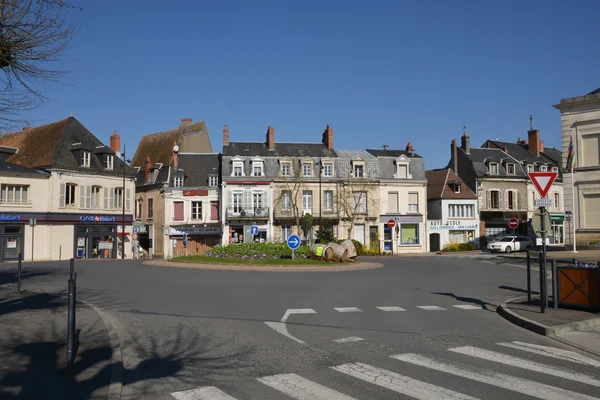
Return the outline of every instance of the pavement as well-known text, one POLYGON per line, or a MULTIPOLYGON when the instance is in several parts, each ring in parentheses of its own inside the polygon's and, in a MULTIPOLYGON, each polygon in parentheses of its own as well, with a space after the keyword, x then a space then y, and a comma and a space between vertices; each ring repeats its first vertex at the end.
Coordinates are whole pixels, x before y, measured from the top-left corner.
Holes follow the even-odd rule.
POLYGON ((108 332, 100 316, 89 306, 79 303, 76 309, 76 324, 79 339, 75 361, 71 367, 67 365, 67 299, 55 294, 25 291, 19 294, 14 286, 0 285, 0 381, 0 396, 1 400, 20 399, 107 399, 111 383, 113 368, 112 346, 108 332))
MULTIPOLYGON (((569 250, 561 250, 549 248, 546 254, 547 260, 556 260, 560 262, 571 262, 574 258, 581 262, 592 263, 600 263, 600 250, 580 250, 575 253, 569 250)), ((505 254, 504 257, 509 258, 516 258, 523 259, 527 256, 525 252, 518 252, 520 253, 509 254, 505 254)), ((531 258, 536 259, 538 258, 538 251, 531 251, 530 254, 531 258)))

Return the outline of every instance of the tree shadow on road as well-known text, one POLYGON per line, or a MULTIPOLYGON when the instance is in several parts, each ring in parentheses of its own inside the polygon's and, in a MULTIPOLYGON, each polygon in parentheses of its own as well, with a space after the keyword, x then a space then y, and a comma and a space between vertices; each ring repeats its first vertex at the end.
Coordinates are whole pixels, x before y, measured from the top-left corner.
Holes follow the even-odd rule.
MULTIPOLYGON (((498 287, 501 289, 508 290, 520 293, 526 294, 528 293, 526 289, 518 288, 510 286, 502 285, 498 287)), ((539 295, 541 293, 537 292, 539 291, 531 290, 531 294, 535 294, 539 295)))
POLYGON ((441 295, 451 297, 461 302, 469 303, 481 306, 484 310, 491 311, 495 312, 495 307, 497 307, 490 304, 479 299, 466 297, 458 296, 453 293, 436 292, 432 292, 432 294, 441 295), (492 305, 494 309, 491 309, 487 307, 492 305))

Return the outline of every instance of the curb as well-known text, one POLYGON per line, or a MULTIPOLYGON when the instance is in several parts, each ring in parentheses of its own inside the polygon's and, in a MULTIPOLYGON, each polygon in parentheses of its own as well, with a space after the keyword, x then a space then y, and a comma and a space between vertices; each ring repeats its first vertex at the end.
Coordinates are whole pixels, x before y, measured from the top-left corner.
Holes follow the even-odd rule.
POLYGON ((200 269, 209 270, 249 271, 260 272, 334 272, 357 271, 381 268, 385 264, 370 262, 360 262, 342 267, 338 266, 334 263, 330 266, 310 266, 268 265, 270 266, 257 264, 255 265, 242 264, 210 263, 182 262, 154 260, 142 262, 145 265, 164 267, 200 269))
MULTIPOLYGON (((104 310, 84 300, 75 300, 89 307, 99 315, 104 324, 108 334, 110 343, 112 349, 111 364, 111 381, 109 385, 107 400, 120 400, 121 398, 123 383, 123 360, 119 337, 118 336, 112 324, 107 317, 104 310)), ((67 298, 67 296, 51 293, 36 289, 27 289, 27 291, 35 293, 41 293, 53 295, 58 297, 67 298)), ((16 290, 16 286, 12 284, 8 284, 4 287, 15 288, 16 290)))
POLYGON ((553 339, 570 346, 594 355, 600 358, 600 353, 583 347, 573 343, 560 337, 560 335, 568 332, 584 330, 588 328, 600 327, 600 318, 592 318, 588 320, 568 323, 555 326, 548 326, 534 321, 518 314, 510 310, 507 304, 509 303, 526 300, 526 295, 505 300, 497 309, 497 313, 510 322, 523 328, 533 332, 553 339))

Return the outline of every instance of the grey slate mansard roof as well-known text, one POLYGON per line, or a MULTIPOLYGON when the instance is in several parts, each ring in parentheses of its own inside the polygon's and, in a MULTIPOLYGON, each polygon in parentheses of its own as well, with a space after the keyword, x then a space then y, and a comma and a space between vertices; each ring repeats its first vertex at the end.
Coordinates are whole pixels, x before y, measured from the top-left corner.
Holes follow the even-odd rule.
POLYGON ((484 145, 489 144, 504 150, 505 146, 509 155, 519 161, 524 167, 525 175, 527 175, 526 170, 526 165, 538 163, 549 164, 559 168, 559 174, 557 178, 560 182, 562 178, 560 171, 560 167, 562 163, 562 152, 554 148, 545 147, 538 157, 524 145, 518 143, 514 143, 488 140, 484 145))
MULTIPOLYGON (((469 154, 465 153, 472 162, 476 173, 478 177, 488 176, 491 177, 498 176, 511 179, 524 179, 528 177, 520 162, 502 150, 493 148, 471 148, 469 154), (492 161, 498 164, 498 175, 488 175, 488 170, 485 163, 487 161, 492 161), (508 175, 502 161, 506 159, 515 164, 515 175, 508 175)), ((460 147, 458 147, 458 151, 465 151, 460 147)))
POLYGON ((183 170, 185 178, 184 183, 184 187, 208 186, 210 174, 211 175, 219 176, 219 153, 211 153, 207 154, 179 154, 179 169, 183 170))
POLYGON ((223 146, 223 156, 234 157, 232 156, 251 157, 257 156, 264 157, 323 157, 337 157, 335 151, 328 149, 323 143, 275 143, 275 150, 269 150, 265 142, 229 142, 229 144, 223 146))
POLYGON ((395 171, 394 161, 401 156, 405 156, 409 161, 409 172, 412 176, 412 180, 420 180, 425 181, 426 179, 424 161, 423 157, 414 152, 402 150, 382 150, 368 149, 365 151, 376 157, 379 162, 379 173, 381 179, 394 179, 395 171))

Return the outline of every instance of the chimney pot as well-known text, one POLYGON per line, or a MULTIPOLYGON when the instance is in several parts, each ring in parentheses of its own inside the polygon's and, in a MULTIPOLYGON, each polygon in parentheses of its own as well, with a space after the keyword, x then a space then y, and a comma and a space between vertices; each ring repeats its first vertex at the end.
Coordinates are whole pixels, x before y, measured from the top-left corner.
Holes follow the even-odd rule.
POLYGON ((229 144, 229 132, 228 125, 224 125, 223 132, 223 146, 228 146, 229 144))
POLYGON ((322 136, 322 143, 329 149, 333 149, 333 144, 334 146, 333 139, 333 128, 331 128, 328 124, 322 136))
POLYGON ((151 167, 151 161, 149 156, 147 156, 147 157, 144 168, 144 172, 145 184, 148 184, 149 182, 149 171, 151 167))
POLYGON ((274 127, 272 126, 268 126, 268 128, 266 136, 266 142, 268 149, 268 150, 273 151, 275 150, 274 133, 274 127))
POLYGON ((115 152, 118 158, 119 156, 120 158, 120 136, 115 129, 110 137, 110 146, 111 150, 115 152))
POLYGON ((192 118, 182 118, 182 126, 191 124, 192 122, 192 118))
POLYGON ((451 146, 451 167, 456 174, 458 174, 458 155, 456 139, 452 139, 451 146))
POLYGON ((406 151, 409 152, 413 152, 413 147, 411 143, 412 142, 408 142, 406 147, 406 151))
POLYGON ((542 145, 540 138, 540 132, 541 131, 532 129, 528 131, 529 150, 536 154, 536 156, 539 156, 541 150, 540 147, 541 143, 542 145))
POLYGON ((461 136, 461 148, 468 154, 470 154, 470 138, 466 131, 463 134, 462 138, 461 136))

